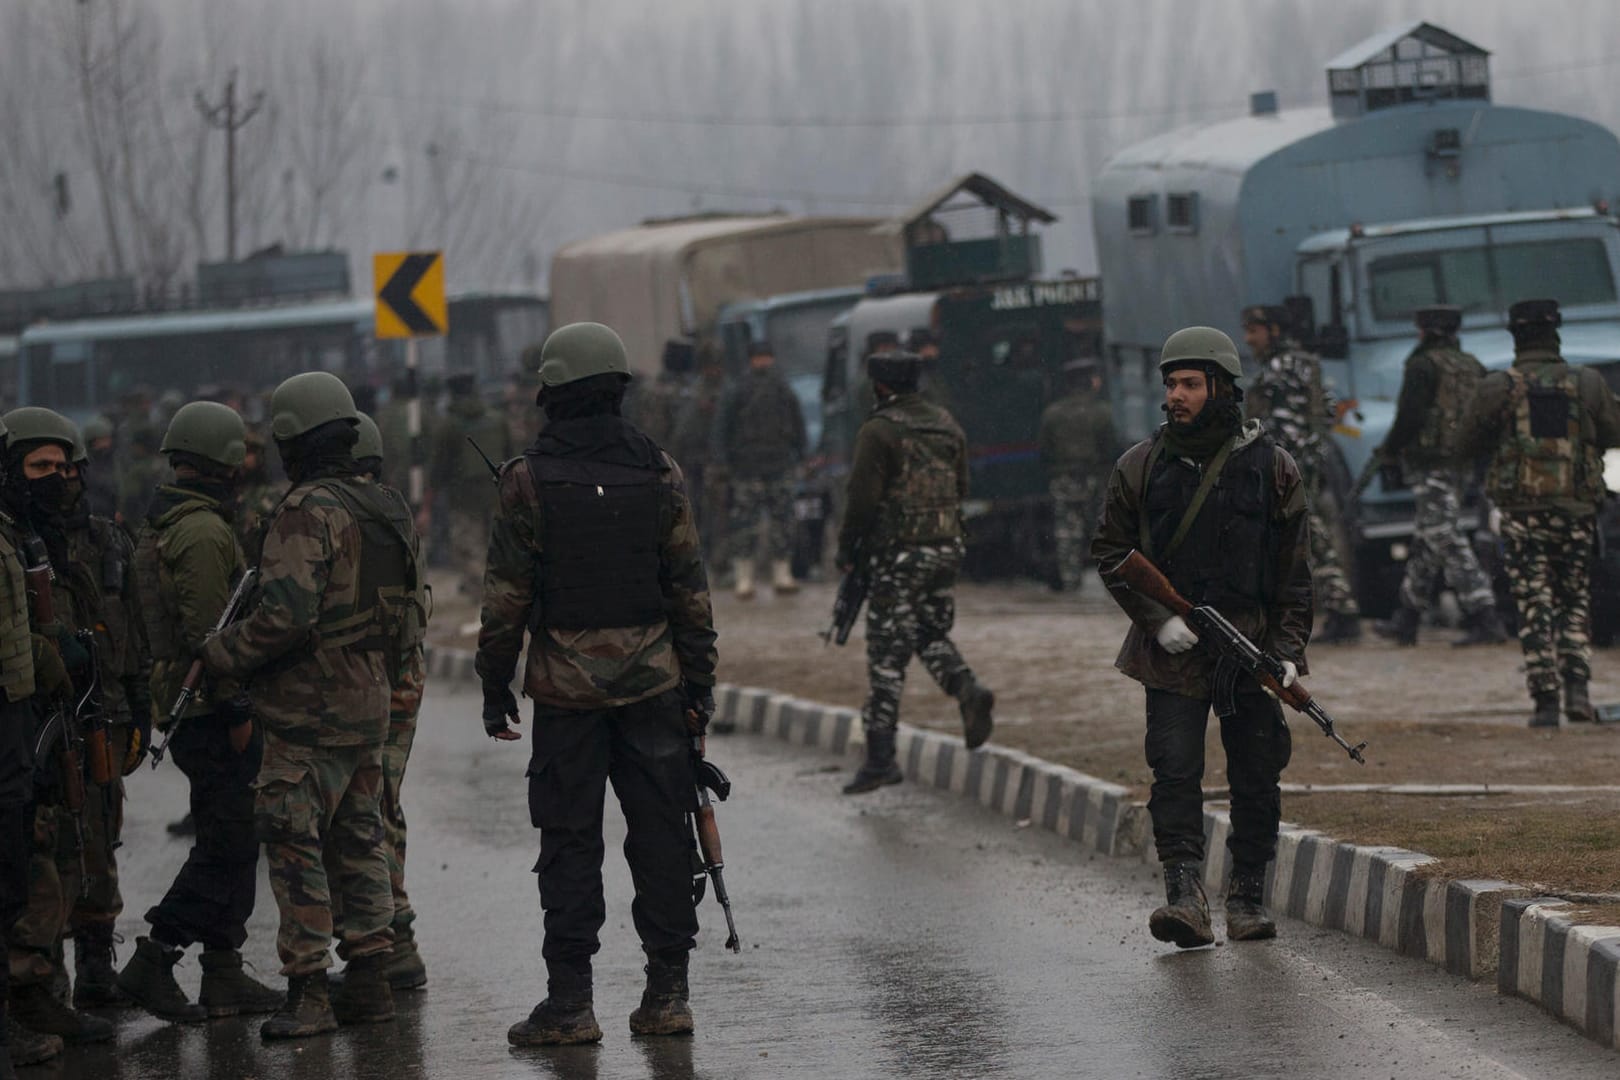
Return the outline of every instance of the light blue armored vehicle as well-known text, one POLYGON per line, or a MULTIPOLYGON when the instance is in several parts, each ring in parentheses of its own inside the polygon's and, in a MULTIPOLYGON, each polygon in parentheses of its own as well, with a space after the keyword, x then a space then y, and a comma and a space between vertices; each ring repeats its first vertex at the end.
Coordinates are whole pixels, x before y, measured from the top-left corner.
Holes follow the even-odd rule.
POLYGON ((1357 504, 1349 504, 1348 489, 1390 428, 1405 358, 1415 341, 1413 311, 1429 304, 1455 304, 1463 309, 1462 345, 1492 368, 1512 361, 1505 311, 1518 299, 1553 296, 1564 306, 1564 352, 1575 361, 1602 365, 1613 386, 1620 382, 1620 319, 1616 266, 1620 261, 1620 224, 1609 208, 1620 193, 1620 141, 1607 129, 1577 117, 1492 103, 1488 52, 1430 23, 1414 22, 1380 33, 1328 62, 1328 105, 1279 111, 1275 93, 1255 94, 1249 116, 1163 135, 1123 150, 1106 164, 1093 189, 1094 226, 1105 289, 1104 332, 1116 413, 1127 434, 1140 438, 1161 420, 1157 348, 1178 327, 1201 323, 1222 327, 1239 340, 1239 310, 1248 303, 1290 304, 1303 343, 1318 352, 1341 403, 1331 492, 1342 505, 1364 607, 1375 614, 1389 607, 1407 553, 1412 509, 1410 492, 1380 479, 1357 504))

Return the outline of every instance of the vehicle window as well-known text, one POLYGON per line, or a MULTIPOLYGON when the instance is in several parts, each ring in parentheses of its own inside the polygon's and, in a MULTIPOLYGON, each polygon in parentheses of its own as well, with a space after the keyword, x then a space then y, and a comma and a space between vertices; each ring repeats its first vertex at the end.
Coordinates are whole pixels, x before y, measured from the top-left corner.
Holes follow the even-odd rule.
POLYGON ((1545 296, 1554 297, 1565 307, 1615 302, 1616 290, 1605 245, 1597 239, 1574 241, 1550 241, 1509 245, 1493 249, 1500 293, 1505 306, 1522 299, 1545 296))
POLYGON ((1554 296, 1566 307, 1616 302, 1616 289, 1606 247, 1600 239, 1553 240, 1398 254, 1372 260, 1368 269, 1373 316, 1382 322, 1408 319, 1417 308, 1435 304, 1452 304, 1468 312, 1505 309, 1517 300, 1538 296, 1554 296))
POLYGON ((1468 312, 1498 308, 1492 294, 1487 248, 1479 247, 1403 254, 1376 260, 1371 264, 1370 275, 1374 317, 1380 320, 1408 319, 1418 308, 1438 304, 1453 304, 1468 312))

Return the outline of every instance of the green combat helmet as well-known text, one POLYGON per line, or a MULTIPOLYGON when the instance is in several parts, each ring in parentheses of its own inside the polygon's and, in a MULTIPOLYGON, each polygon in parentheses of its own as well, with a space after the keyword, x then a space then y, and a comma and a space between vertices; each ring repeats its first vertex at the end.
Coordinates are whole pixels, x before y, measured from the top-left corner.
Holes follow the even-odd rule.
POLYGON ((221 403, 197 401, 185 405, 176 411, 169 425, 160 448, 160 453, 187 452, 228 467, 240 467, 246 456, 246 433, 244 421, 236 411, 221 403))
POLYGON ((359 415, 350 392, 342 380, 330 373, 317 371, 298 374, 282 382, 271 395, 272 436, 279 441, 291 440, 327 423, 339 420, 358 422, 359 415))
POLYGON ((1217 367, 1235 379, 1241 378, 1243 373, 1236 347, 1230 338, 1220 330, 1205 326, 1195 326, 1178 330, 1167 339, 1161 351, 1159 365, 1162 375, 1175 368, 1192 365, 1217 367))
POLYGON ((114 437, 115 429, 112 421, 105 416, 98 414, 85 422, 82 429, 83 440, 88 444, 96 442, 100 439, 114 437))
POLYGON ((357 461, 372 458, 382 459, 384 455, 382 439, 379 428, 371 416, 363 412, 358 414, 358 438, 352 450, 352 456, 357 461))
POLYGON ((0 419, 9 432, 8 446, 13 446, 26 442, 57 442, 70 454, 76 451, 81 441, 77 425, 61 414, 43 407, 30 406, 15 409, 7 413, 0 419))
POLYGON ((625 347, 619 336, 607 326, 591 322, 578 322, 561 327, 548 336, 541 350, 540 378, 542 391, 598 375, 609 374, 630 375, 625 347))

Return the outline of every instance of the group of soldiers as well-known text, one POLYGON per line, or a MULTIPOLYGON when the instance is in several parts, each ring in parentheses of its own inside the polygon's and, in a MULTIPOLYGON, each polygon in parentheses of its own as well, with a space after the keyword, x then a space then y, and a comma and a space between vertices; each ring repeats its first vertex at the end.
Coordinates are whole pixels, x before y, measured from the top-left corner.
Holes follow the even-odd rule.
POLYGON ((401 497, 382 483, 383 437, 337 377, 319 371, 289 378, 269 398, 270 433, 291 484, 271 497, 257 490, 266 462, 237 410, 216 400, 176 407, 156 447, 165 467, 139 507, 97 512, 97 444, 113 433, 35 406, 11 411, 0 426, 0 685, 10 717, 0 749, 0 918, 8 954, 2 1074, 60 1053, 64 1044, 110 1040, 115 1024, 85 1009, 136 1006, 172 1022, 268 1012, 263 1038, 294 1038, 393 1017, 392 989, 421 986, 426 978, 403 885, 404 827, 399 795, 424 680, 423 639, 428 604, 413 516, 401 497), (116 862, 123 812, 123 778, 166 748, 189 781, 195 840, 170 889, 144 916, 150 927, 121 971, 115 967, 114 926, 123 909, 116 862), (278 944, 286 993, 245 974, 241 952, 254 903, 261 844, 280 913, 278 944), (200 946, 201 985, 195 1001, 177 984, 173 967, 192 945, 200 946), (329 944, 349 961, 336 991, 328 992, 329 944), (64 941, 73 942, 74 975, 67 973, 64 941))

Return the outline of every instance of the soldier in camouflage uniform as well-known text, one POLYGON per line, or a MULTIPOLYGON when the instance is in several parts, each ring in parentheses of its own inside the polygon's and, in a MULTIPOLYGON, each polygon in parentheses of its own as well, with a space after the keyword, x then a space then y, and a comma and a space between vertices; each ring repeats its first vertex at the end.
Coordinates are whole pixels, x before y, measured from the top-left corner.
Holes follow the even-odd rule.
POLYGON ((691 376, 694 368, 695 348, 691 338, 672 338, 665 344, 661 360, 661 371, 654 381, 633 380, 624 404, 624 417, 661 447, 672 447, 678 421, 691 392, 691 376))
POLYGON ((677 419, 673 443, 668 448, 682 470, 694 516, 703 543, 705 559, 710 563, 723 556, 728 479, 723 458, 714 444, 726 388, 724 369, 719 351, 710 342, 698 347, 698 375, 677 419))
POLYGON ((507 1033, 513 1045, 596 1042, 602 1037, 594 1012, 591 968, 605 914, 601 880, 604 790, 611 780, 627 822, 625 853, 637 888, 631 915, 648 961, 642 1004, 629 1017, 633 1034, 686 1035, 694 1029, 688 998, 688 960, 697 932, 688 815, 696 806, 690 734, 703 732, 712 713, 716 651, 708 587, 680 468, 671 457, 618 414, 629 372, 623 344, 613 330, 596 323, 575 323, 551 333, 542 350, 540 404, 548 416, 545 430, 525 454, 500 471, 500 508, 493 527, 476 669, 483 685, 485 730, 493 739, 517 740, 518 705, 510 687, 526 629, 531 630, 522 687, 535 706, 528 793, 531 821, 541 832, 537 872, 543 909, 548 996, 507 1033))
POLYGON ((459 592, 475 600, 480 596, 491 519, 496 503, 487 465, 468 441, 469 435, 493 461, 505 461, 513 451, 504 417, 489 409, 476 391, 472 374, 459 374, 446 381, 451 394, 447 416, 438 424, 430 470, 430 485, 445 498, 449 514, 449 533, 452 563, 462 570, 459 592))
POLYGON ((1053 505, 1053 528, 1060 585, 1064 591, 1080 590, 1107 472, 1119 448, 1109 404, 1103 394, 1100 364, 1094 357, 1071 360, 1063 369, 1070 382, 1069 393, 1048 405, 1041 417, 1037 439, 1042 463, 1047 472, 1053 505))
POLYGON ((961 509, 968 482, 965 435, 946 409, 924 399, 917 389, 922 365, 917 355, 897 350, 871 355, 867 367, 878 402, 856 437, 836 561, 846 574, 860 562, 869 567, 870 581, 866 628, 870 691, 862 712, 867 745, 866 759, 844 791, 847 795, 866 792, 903 779, 895 760, 896 732, 906 668, 914 655, 944 691, 958 700, 967 748, 982 746, 992 732, 994 694, 979 682, 948 635, 954 622, 954 587, 965 551, 961 509))
POLYGON ((1525 658, 1528 689, 1535 703, 1531 727, 1558 727, 1561 679, 1564 715, 1574 723, 1594 720, 1588 689, 1590 674, 1590 564, 1595 543, 1597 509, 1604 499, 1603 450, 1620 445, 1620 407, 1596 370, 1567 365, 1560 354, 1560 313, 1556 300, 1521 300, 1509 309, 1509 327, 1516 347, 1511 369, 1490 373, 1481 381, 1466 414, 1459 443, 1465 456, 1489 459, 1486 492, 1501 513, 1501 532, 1513 594, 1519 611, 1519 638, 1525 658))
POLYGON ((789 384, 776 368, 774 352, 768 342, 756 341, 749 346, 749 372, 738 379, 728 394, 721 413, 718 437, 731 485, 727 533, 732 546, 735 593, 740 600, 754 596, 755 559, 759 546, 758 528, 764 518, 772 588, 779 593, 793 593, 799 589, 790 569, 795 522, 793 510, 794 474, 806 451, 806 431, 801 407, 789 384))
MULTIPOLYGON (((173 761, 187 779, 196 835, 184 863, 164 896, 144 914, 151 933, 137 939, 135 952, 118 977, 118 987, 136 1004, 161 1019, 178 1022, 277 1010, 283 996, 246 975, 240 951, 255 904, 259 845, 253 829, 253 782, 261 762, 263 738, 252 721, 252 703, 233 680, 205 680, 169 735, 173 761), (201 944, 202 982, 197 1002, 191 1002, 173 977, 173 967, 192 944, 201 944)), ((141 615, 152 656, 148 701, 165 720, 201 647, 214 628, 246 566, 229 519, 246 450, 246 430, 239 414, 221 403, 193 401, 177 410, 160 445, 172 475, 152 493, 133 558, 141 615)))
POLYGON ((1413 544, 1399 593, 1399 605, 1389 622, 1376 624, 1376 631, 1402 645, 1416 644, 1422 611, 1428 607, 1442 579, 1456 594, 1466 620, 1466 633, 1454 645, 1497 644, 1508 639, 1496 610, 1494 592, 1479 563, 1462 521, 1462 497, 1472 463, 1459 454, 1457 443, 1463 416, 1485 369, 1475 357, 1461 350, 1457 337, 1462 312, 1456 307, 1427 307, 1414 314, 1421 341, 1406 360, 1396 416, 1377 454, 1382 461, 1398 461, 1416 499, 1413 544))
POLYGON ((265 531, 278 503, 288 486, 273 479, 265 456, 266 444, 262 433, 248 428, 245 441, 246 455, 239 472, 240 478, 234 524, 248 566, 256 566, 259 560, 265 531))
POLYGON ((97 415, 84 423, 82 435, 87 454, 86 492, 85 497, 91 514, 111 519, 117 517, 119 474, 114 425, 105 415, 97 415))
POLYGON ((254 812, 280 914, 278 950, 288 982, 287 1003, 260 1028, 264 1039, 301 1038, 336 1029, 337 1024, 392 1021, 395 1009, 385 970, 391 956, 393 906, 381 813, 383 748, 389 727, 391 672, 407 648, 420 641, 424 615, 416 605, 421 575, 398 504, 358 474, 351 450, 357 440, 358 415, 347 387, 329 372, 308 372, 282 382, 272 397, 272 433, 293 486, 282 502, 265 537, 256 604, 245 617, 204 643, 202 657, 211 676, 253 681, 253 705, 265 738, 254 812), (333 933, 332 889, 339 892, 343 916, 337 952, 348 961, 344 981, 329 999, 326 976, 333 933), (334 880, 325 870, 329 847, 342 871, 334 880))
POLYGON ((1286 330, 1292 321, 1286 308, 1255 305, 1242 310, 1245 341, 1260 367, 1246 397, 1248 418, 1261 420, 1274 441, 1293 457, 1304 480, 1310 508, 1311 563, 1317 600, 1327 616, 1314 640, 1326 644, 1355 642, 1361 638, 1359 608, 1339 551, 1337 521, 1325 514, 1322 496, 1327 476, 1328 435, 1335 410, 1323 383, 1319 360, 1293 341, 1286 330))

